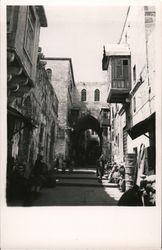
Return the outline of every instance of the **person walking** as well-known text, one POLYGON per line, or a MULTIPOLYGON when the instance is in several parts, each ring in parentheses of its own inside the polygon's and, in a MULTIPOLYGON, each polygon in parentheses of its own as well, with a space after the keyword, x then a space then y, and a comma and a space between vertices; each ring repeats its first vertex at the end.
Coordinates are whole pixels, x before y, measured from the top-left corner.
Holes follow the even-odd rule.
POLYGON ((35 197, 37 197, 40 191, 41 187, 43 183, 42 175, 44 170, 43 156, 42 155, 38 155, 37 159, 34 166, 34 172, 33 170, 34 176, 32 191, 34 192, 35 197))
POLYGON ((100 182, 102 181, 102 178, 104 174, 104 165, 105 163, 103 153, 99 158, 96 163, 97 167, 96 172, 99 183, 100 182))
POLYGON ((54 171, 57 173, 59 169, 59 160, 57 155, 54 160, 54 171))

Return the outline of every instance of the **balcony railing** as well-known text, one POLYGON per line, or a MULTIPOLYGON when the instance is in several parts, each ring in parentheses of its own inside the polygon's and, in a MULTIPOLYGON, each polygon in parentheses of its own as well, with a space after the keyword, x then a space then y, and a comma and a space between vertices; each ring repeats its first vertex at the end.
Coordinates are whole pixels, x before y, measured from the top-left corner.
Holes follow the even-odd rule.
POLYGON ((121 103, 125 102, 126 97, 127 98, 130 91, 131 90, 131 86, 130 81, 126 80, 112 80, 109 86, 108 91, 108 97, 107 101, 111 103, 121 103))

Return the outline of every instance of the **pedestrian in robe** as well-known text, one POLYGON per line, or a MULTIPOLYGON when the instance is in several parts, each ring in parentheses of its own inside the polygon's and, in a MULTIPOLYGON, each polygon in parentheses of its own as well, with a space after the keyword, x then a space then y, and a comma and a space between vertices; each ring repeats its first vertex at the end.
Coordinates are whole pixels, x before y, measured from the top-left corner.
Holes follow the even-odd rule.
POLYGON ((100 182, 102 181, 102 178, 104 174, 104 165, 105 163, 103 154, 102 154, 99 159, 98 159, 96 163, 97 167, 96 172, 99 183, 100 182))
POLYGON ((42 155, 38 155, 38 157, 35 163, 34 170, 34 184, 32 190, 35 194, 36 197, 39 194, 41 187, 43 183, 42 175, 44 170, 43 156, 42 155))

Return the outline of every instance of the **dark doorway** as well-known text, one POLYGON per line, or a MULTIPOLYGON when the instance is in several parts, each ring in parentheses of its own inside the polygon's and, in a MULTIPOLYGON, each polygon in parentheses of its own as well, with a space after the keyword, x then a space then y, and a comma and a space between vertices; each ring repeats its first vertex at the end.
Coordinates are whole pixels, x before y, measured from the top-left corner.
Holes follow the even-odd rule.
POLYGON ((73 151, 76 164, 76 167, 85 166, 86 168, 88 164, 89 167, 93 167, 96 163, 97 158, 100 156, 101 152, 102 138, 101 134, 102 135, 99 122, 97 119, 90 115, 85 115, 79 119, 75 127, 73 134, 73 151))

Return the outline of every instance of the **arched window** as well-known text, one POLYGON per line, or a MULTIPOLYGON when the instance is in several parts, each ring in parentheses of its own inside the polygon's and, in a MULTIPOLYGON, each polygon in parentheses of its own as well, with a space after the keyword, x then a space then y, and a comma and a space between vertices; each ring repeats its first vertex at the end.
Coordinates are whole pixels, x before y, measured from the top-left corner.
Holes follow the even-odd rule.
POLYGON ((81 92, 81 101, 86 101, 86 89, 83 89, 81 92))
POLYGON ((94 101, 100 101, 100 93, 99 89, 96 89, 94 93, 94 101))

